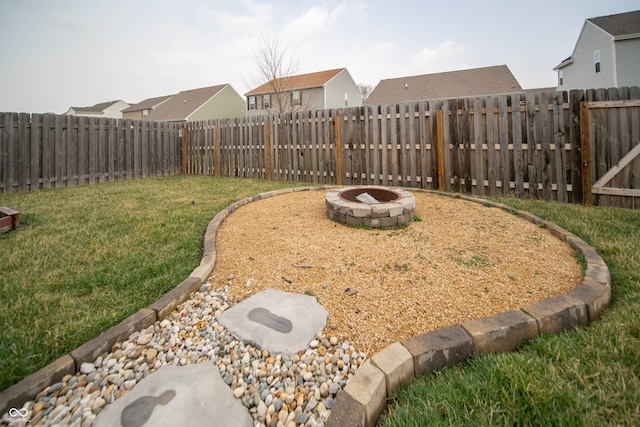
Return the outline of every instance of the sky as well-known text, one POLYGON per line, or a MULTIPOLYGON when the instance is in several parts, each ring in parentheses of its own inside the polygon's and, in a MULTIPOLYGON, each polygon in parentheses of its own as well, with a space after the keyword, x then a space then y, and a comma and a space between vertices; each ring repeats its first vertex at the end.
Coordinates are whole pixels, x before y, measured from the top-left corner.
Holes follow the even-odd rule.
POLYGON ((462 0, 452 1, 414 0, 108 0, 0 0, 0 112, 63 113, 71 107, 81 107, 120 99, 133 105, 148 98, 174 94, 180 91, 228 83, 241 95, 259 85, 256 56, 264 45, 264 39, 275 40, 287 57, 298 61, 298 74, 346 67, 356 83, 375 85, 383 79, 506 64, 523 88, 555 87, 557 78, 553 68, 571 54, 586 19, 640 9, 639 0, 540 0, 534 1, 462 0))

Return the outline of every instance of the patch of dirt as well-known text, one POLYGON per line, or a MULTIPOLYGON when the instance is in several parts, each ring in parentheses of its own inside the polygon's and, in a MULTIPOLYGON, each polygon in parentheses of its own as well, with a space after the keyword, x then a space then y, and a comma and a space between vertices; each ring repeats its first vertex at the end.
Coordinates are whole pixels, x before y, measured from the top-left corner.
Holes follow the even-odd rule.
POLYGON ((273 197, 245 205, 226 218, 219 229, 216 241, 217 261, 210 283, 222 288, 233 274, 230 294, 241 301, 266 287, 315 296, 329 313, 325 335, 348 339, 358 350, 372 354, 395 342, 441 328, 519 308, 552 296, 564 294, 579 285, 582 279, 581 269, 573 255, 574 251, 543 228, 502 210, 463 200, 430 193, 415 192, 417 220, 405 228, 390 230, 353 228, 327 220, 325 212, 325 191, 305 191, 273 197))

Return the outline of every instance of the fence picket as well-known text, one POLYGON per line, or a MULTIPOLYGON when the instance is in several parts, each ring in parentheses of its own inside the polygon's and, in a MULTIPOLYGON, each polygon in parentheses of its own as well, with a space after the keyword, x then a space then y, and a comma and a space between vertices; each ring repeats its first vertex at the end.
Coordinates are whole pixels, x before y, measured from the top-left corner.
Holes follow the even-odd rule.
POLYGON ((506 94, 498 97, 498 105, 499 111, 498 115, 499 121, 499 142, 498 142, 500 153, 500 173, 499 173, 502 189, 502 195, 505 196, 509 194, 510 188, 510 182, 509 137, 509 125, 508 123, 509 115, 507 110, 508 106, 506 94))
POLYGON ((520 95, 515 95, 511 97, 512 113, 512 131, 513 153, 513 165, 515 184, 514 183, 516 197, 520 198, 524 197, 524 181, 523 148, 523 137, 521 105, 521 99, 520 95))
POLYGON ((28 185, 30 189, 40 189, 40 180, 42 163, 41 158, 42 150, 39 142, 42 140, 42 114, 34 114, 31 116, 30 151, 30 157, 29 161, 30 167, 30 177, 28 185))

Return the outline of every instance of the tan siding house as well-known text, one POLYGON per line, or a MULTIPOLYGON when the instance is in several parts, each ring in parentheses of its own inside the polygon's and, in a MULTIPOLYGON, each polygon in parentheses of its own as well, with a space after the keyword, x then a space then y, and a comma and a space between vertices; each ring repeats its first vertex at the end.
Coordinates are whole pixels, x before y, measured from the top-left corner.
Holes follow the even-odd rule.
POLYGON ((121 100, 116 100, 97 104, 87 107, 70 107, 65 114, 70 115, 90 117, 117 118, 122 118, 123 116, 122 111, 129 107, 129 104, 121 100))
POLYGON ((143 120, 181 122, 240 117, 245 117, 245 104, 243 98, 228 84, 183 91, 170 97, 163 102, 157 105, 142 118, 143 120))
POLYGON ((364 104, 373 105, 392 104, 437 99, 443 99, 506 94, 523 92, 522 88, 507 66, 496 66, 420 75, 381 80, 366 100, 364 104))

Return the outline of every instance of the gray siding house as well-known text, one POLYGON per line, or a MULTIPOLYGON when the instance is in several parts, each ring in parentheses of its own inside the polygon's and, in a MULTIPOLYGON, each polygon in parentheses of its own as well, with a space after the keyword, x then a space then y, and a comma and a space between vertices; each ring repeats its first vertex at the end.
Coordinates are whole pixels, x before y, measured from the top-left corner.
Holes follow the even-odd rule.
POLYGON ((640 86, 640 10, 619 14, 587 19, 584 23, 573 52, 570 56, 554 68, 558 75, 558 81, 557 90, 588 89, 633 86, 640 86))
POLYGON ((273 80, 263 84, 245 94, 246 99, 247 115, 257 115, 277 113, 362 106, 361 94, 358 87, 346 68, 336 69, 279 78, 273 80))

